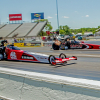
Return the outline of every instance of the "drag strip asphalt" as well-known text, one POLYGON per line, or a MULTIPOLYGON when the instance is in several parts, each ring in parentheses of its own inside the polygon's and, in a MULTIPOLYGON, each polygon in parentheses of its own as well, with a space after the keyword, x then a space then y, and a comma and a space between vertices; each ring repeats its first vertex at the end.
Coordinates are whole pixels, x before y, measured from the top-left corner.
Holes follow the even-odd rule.
POLYGON ((57 50, 55 51, 50 48, 52 47, 41 47, 33 48, 35 47, 31 48, 30 47, 28 48, 20 48, 23 50, 34 52, 51 55, 59 56, 60 53, 64 53, 68 56, 77 56, 78 60, 68 61, 67 65, 65 66, 58 64, 60 65, 53 66, 49 64, 37 63, 26 62, 12 61, 0 61, 0 67, 7 68, 17 69, 22 70, 34 72, 37 72, 50 74, 66 76, 70 77, 81 78, 96 80, 99 80, 100 82, 100 50, 57 50))
POLYGON ((95 80, 99 80, 100 81, 100 57, 99 59, 97 58, 91 59, 93 58, 83 57, 85 58, 81 57, 78 57, 78 60, 69 61, 66 66, 60 65, 53 66, 49 64, 37 63, 24 62, 14 61, 0 61, 0 67, 7 68, 17 69, 21 70, 30 71, 44 73, 53 74, 65 76, 72 77, 83 78, 95 80))

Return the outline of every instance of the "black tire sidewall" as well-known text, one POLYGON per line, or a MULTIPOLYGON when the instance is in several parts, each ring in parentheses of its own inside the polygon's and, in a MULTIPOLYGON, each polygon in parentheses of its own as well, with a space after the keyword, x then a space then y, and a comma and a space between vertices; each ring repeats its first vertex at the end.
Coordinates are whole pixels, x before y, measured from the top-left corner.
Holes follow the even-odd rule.
POLYGON ((50 58, 53 57, 55 58, 53 59, 57 59, 54 57, 56 56, 50 55, 48 60, 49 60, 50 65, 51 63, 50 58))
POLYGON ((54 50, 59 50, 59 46, 54 43, 53 42, 52 47, 54 50))
POLYGON ((67 56, 63 53, 62 52, 59 56, 60 59, 62 54, 63 56, 64 54, 65 59, 67 56))

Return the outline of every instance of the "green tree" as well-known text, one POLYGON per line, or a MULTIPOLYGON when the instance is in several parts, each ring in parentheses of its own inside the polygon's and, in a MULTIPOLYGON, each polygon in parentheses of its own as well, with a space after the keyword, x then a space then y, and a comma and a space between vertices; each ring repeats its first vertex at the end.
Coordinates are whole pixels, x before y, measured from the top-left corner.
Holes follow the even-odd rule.
MULTIPOLYGON (((98 28, 82 28, 78 29, 70 29, 70 32, 75 34, 80 33, 82 33, 84 36, 84 32, 92 32, 94 34, 97 29, 98 28)), ((99 29, 99 26, 98 27, 99 29)))
POLYGON ((60 34, 69 35, 70 33, 70 28, 66 25, 64 26, 60 26, 59 29, 60 34))
POLYGON ((100 28, 100 26, 97 27, 100 28))
POLYGON ((62 30, 59 30, 60 35, 61 34, 65 34, 65 32, 62 28, 62 30))

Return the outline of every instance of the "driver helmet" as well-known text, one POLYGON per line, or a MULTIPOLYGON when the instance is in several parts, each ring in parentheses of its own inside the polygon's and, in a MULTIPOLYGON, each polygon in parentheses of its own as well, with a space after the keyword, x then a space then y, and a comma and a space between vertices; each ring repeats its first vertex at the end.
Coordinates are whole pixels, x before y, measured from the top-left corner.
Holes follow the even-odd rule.
POLYGON ((57 38, 60 42, 61 40, 61 36, 57 36, 57 38))

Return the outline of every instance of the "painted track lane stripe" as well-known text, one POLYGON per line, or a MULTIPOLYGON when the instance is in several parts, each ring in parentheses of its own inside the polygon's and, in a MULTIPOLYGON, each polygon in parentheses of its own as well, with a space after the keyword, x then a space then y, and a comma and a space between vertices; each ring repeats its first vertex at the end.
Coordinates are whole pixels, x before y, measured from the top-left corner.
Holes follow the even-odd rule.
POLYGON ((62 76, 58 75, 46 74, 34 72, 31 72, 18 70, 7 68, 1 68, 0 66, 0 73, 12 75, 17 76, 28 78, 30 78, 34 80, 43 81, 49 82, 52 83, 66 84, 78 87, 90 88, 91 89, 96 89, 100 90, 100 81, 91 80, 79 78, 77 78, 62 76))

